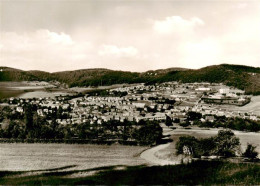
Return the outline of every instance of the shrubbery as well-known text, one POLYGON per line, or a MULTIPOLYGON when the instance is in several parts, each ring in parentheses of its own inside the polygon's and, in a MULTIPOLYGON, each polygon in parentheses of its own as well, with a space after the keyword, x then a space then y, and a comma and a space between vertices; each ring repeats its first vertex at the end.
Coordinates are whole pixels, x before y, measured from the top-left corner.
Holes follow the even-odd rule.
POLYGON ((258 153, 256 150, 255 152, 256 146, 251 145, 253 144, 248 144, 247 147, 246 151, 243 153, 243 156, 251 159, 257 158, 258 154, 258 153))

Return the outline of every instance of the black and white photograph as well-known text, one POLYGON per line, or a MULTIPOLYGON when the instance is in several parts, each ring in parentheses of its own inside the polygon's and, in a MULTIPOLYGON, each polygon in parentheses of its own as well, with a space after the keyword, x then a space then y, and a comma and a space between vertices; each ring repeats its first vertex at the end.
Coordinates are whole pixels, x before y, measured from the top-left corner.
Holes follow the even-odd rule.
POLYGON ((0 185, 260 185, 260 0, 0 0, 0 185))

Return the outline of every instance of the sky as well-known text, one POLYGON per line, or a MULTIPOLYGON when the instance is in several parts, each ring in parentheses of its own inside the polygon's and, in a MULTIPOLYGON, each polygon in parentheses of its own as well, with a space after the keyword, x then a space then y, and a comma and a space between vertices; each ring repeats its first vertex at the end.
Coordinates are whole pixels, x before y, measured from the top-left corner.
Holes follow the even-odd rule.
POLYGON ((197 69, 206 66, 227 63, 260 67, 260 0, 250 0, 244 1, 232 0, 133 0, 5 0, 0 0, 0 66, 6 66, 26 70, 41 70, 51 72, 70 70, 94 68, 104 68, 119 70, 140 72, 151 70, 178 67, 197 69))

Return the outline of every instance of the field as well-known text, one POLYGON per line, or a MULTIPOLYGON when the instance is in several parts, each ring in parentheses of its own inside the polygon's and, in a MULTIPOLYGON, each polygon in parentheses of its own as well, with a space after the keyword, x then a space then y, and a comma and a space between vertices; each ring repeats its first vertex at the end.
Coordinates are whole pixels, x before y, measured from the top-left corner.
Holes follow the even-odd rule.
POLYGON ((252 112, 260 116, 260 96, 253 96, 250 103, 242 107, 238 107, 235 109, 233 110, 248 112, 252 112))
POLYGON ((251 102, 243 106, 226 105, 214 105, 215 108, 229 111, 238 112, 242 112, 253 113, 259 116, 260 116, 260 96, 254 96, 251 98, 251 102))
MULTIPOLYGON (((0 184, 15 185, 37 185, 41 184, 54 185, 97 184, 116 185, 127 184, 125 185, 148 184, 170 185, 175 184, 236 184, 260 184, 260 167, 259 163, 233 163, 217 161, 208 162, 206 161, 194 162, 190 164, 172 165, 165 165, 169 162, 176 161, 176 156, 174 156, 174 147, 177 138, 182 135, 193 135, 197 137, 207 137, 217 134, 217 129, 204 130, 199 128, 170 130, 164 127, 164 135, 170 135, 174 142, 164 145, 162 149, 157 146, 147 150, 148 147, 113 145, 67 144, 28 144, 22 143, 4 144, 0 144, 0 184), (157 160, 164 159, 164 166, 150 166, 152 165, 161 164, 141 158, 144 153, 149 152, 154 149, 157 160)), ((247 133, 234 131, 239 138, 242 144, 243 150, 248 142, 255 144, 259 144, 259 133, 247 133)))
POLYGON ((54 169, 62 167, 66 167, 70 166, 74 170, 87 169, 106 166, 119 165, 138 165, 146 163, 144 159, 143 161, 139 156, 140 153, 148 147, 113 145, 110 146, 106 145, 75 144, 32 144, 14 143, 12 144, 0 144, 0 170, 9 171, 22 171, 35 170, 54 169))
POLYGON ((25 92, 22 90, 17 89, 15 90, 10 87, 17 86, 17 84, 10 82, 0 82, 0 99, 3 98, 15 97, 22 94, 23 93, 25 92))
POLYGON ((89 87, 83 87, 63 88, 55 88, 55 86, 47 82, 38 82, 32 81, 28 82, 22 81, 24 82, 0 82, 0 99, 3 98, 17 97, 24 98, 38 98, 49 97, 53 98, 56 96, 63 95, 67 95, 73 93, 83 92, 84 93, 89 91, 98 89, 99 90, 115 88, 126 86, 131 86, 133 85, 125 84, 117 84, 109 86, 89 87), (45 89, 48 88, 48 91, 45 89))
POLYGON ((24 82, 26 81, 22 82, 0 82, 0 99, 3 98, 17 97, 24 98, 38 98, 49 97, 54 98, 55 96, 62 95, 66 95, 72 92, 66 89, 56 89, 55 86, 47 82, 33 82, 35 81, 29 82, 24 82), (48 91, 45 89, 48 89, 52 91, 48 91))

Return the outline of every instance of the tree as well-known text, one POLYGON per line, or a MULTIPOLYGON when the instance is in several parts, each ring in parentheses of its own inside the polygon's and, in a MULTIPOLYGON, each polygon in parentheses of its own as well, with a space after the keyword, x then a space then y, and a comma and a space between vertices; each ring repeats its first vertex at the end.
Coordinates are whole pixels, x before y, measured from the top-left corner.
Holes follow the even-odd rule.
POLYGON ((69 140, 72 138, 73 134, 70 128, 68 127, 67 126, 64 130, 64 139, 69 140))
POLYGON ((28 105, 26 105, 24 110, 25 110, 24 118, 25 120, 26 132, 27 132, 33 129, 33 118, 32 107, 29 103, 28 105))
POLYGON ((16 122, 12 120, 11 120, 8 126, 5 131, 5 137, 10 138, 15 137, 16 133, 16 122))
POLYGON ((198 154, 201 156, 209 156, 213 154, 214 153, 214 149, 216 148, 215 138, 213 137, 211 137, 209 138, 200 139, 199 141, 198 150, 198 154))
POLYGON ((172 126, 172 120, 167 114, 166 116, 166 120, 165 125, 169 127, 170 126, 172 126))
POLYGON ((258 153, 256 150, 255 152, 256 146, 254 146, 251 144, 247 144, 247 148, 245 152, 244 151, 243 156, 251 159, 257 158, 258 154, 258 153))
POLYGON ((180 119, 179 118, 175 118, 173 122, 176 123, 180 123, 180 119))
POLYGON ((63 110, 61 106, 58 108, 56 115, 57 113, 57 119, 63 119, 62 116, 63 110))
POLYGON ((197 112, 196 112, 191 111, 187 113, 187 118, 189 121, 193 121, 198 120, 202 118, 202 114, 197 112))
POLYGON ((218 133, 217 137, 215 137, 215 141, 216 145, 215 153, 218 155, 226 157, 231 157, 236 155, 234 154, 238 151, 239 151, 240 144, 239 140, 231 130, 220 130, 218 133))
POLYGON ((31 137, 36 138, 40 138, 41 130, 41 126, 43 125, 43 121, 40 116, 39 117, 37 113, 34 113, 33 116, 33 130, 32 132, 33 136, 31 137))
POLYGON ((137 129, 133 135, 133 136, 137 141, 138 142, 142 145, 150 145, 158 143, 162 137, 162 129, 159 124, 158 122, 154 121, 143 121, 146 123, 139 129, 137 129))
POLYGON ((53 118, 50 124, 50 129, 51 127, 50 135, 53 137, 51 138, 56 138, 58 132, 58 128, 59 124, 57 122, 55 118, 53 118))

